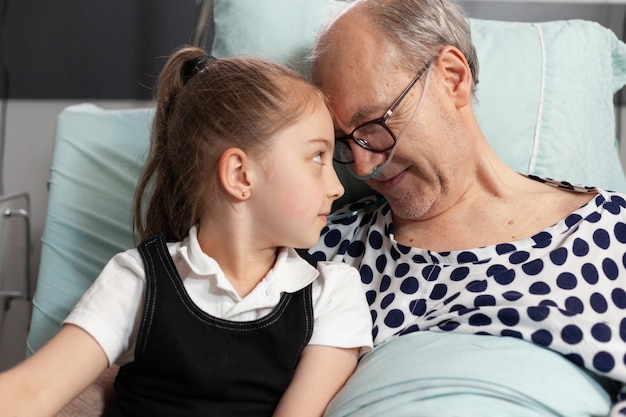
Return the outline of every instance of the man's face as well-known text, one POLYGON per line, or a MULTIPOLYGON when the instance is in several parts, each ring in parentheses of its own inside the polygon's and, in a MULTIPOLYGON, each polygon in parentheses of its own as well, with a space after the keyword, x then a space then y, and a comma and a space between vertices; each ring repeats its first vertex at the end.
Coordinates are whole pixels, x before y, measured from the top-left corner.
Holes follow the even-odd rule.
MULTIPOLYGON (((391 204, 395 216, 411 219, 418 219, 437 214, 437 205, 457 172, 459 161, 462 157, 457 146, 460 131, 452 113, 454 109, 438 87, 437 60, 430 68, 428 89, 422 81, 414 85, 392 116, 385 122, 399 140, 393 157, 379 176, 366 181, 370 187, 384 195, 391 204), (423 94, 421 106, 417 107, 423 94)), ((344 15, 335 28, 332 41, 312 69, 313 80, 328 94, 334 114, 334 122, 338 137, 352 132, 354 128, 372 119, 380 118, 416 75, 405 66, 406 58, 392 45, 362 16, 344 15)), ((366 176, 390 157, 389 152, 372 152, 351 143, 354 161, 350 168, 359 176, 366 176)))

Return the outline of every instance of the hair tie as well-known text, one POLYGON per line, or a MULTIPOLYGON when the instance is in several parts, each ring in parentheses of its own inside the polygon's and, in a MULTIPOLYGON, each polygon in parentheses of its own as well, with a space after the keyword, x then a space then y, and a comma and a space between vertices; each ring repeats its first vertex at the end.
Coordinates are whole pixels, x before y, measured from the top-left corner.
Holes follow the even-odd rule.
POLYGON ((215 57, 208 55, 202 55, 192 59, 188 60, 182 65, 181 70, 181 77, 184 85, 195 75, 206 67, 208 63, 216 59, 215 57))

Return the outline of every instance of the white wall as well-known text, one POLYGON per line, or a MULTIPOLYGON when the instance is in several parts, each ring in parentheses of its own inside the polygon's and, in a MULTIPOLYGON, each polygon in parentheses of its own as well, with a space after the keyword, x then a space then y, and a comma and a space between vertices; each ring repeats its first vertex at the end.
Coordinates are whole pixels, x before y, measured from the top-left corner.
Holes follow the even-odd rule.
MULTIPOLYGON (((46 183, 51 159, 54 132, 56 117, 62 109, 69 105, 85 101, 59 100, 9 100, 8 104, 4 164, 4 195, 23 192, 27 192, 31 200, 30 208, 32 248, 31 273, 34 290, 41 248, 40 241, 43 228, 47 199, 46 183)), ((590 5, 568 5, 501 2, 503 3, 466 1, 462 3, 471 17, 526 21, 539 21, 574 18, 584 18, 597 21, 611 28, 621 37, 624 14, 624 6, 590 5)), ((0 371, 23 359, 25 351, 25 340, 28 328, 30 315, 30 303, 22 301, 15 301, 6 315, 4 332, 0 336, 0 371)), ((106 101, 88 100, 107 108, 144 107, 147 103, 128 101, 106 101)), ((622 161, 626 161, 626 146, 621 149, 622 161)))

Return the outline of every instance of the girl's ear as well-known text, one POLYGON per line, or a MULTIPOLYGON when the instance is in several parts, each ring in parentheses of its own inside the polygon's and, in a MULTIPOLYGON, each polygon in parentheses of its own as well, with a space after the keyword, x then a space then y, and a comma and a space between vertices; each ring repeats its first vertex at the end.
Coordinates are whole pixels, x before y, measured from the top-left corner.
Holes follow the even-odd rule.
POLYGON ((249 169, 250 161, 248 156, 241 148, 229 148, 220 156, 218 167, 219 178, 222 186, 227 193, 237 200, 244 200, 248 198, 250 194, 250 174, 249 169))
POLYGON ((440 52, 437 64, 444 74, 444 82, 448 89, 447 91, 453 96, 456 107, 459 108, 471 104, 473 84, 471 71, 466 59, 460 50, 452 46, 446 46, 440 52))

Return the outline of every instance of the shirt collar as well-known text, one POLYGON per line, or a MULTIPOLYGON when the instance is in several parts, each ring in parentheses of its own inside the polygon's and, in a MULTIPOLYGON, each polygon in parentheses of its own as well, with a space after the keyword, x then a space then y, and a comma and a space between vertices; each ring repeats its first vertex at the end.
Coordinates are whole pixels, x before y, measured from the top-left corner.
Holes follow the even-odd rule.
MULTIPOLYGON (((294 249, 290 248, 280 247, 274 266, 268 273, 264 279, 275 291, 292 293, 297 291, 315 280, 319 274, 316 268, 300 257, 294 249)), ((195 275, 199 277, 223 276, 223 272, 218 264, 214 259, 203 252, 198 241, 197 234, 197 227, 193 226, 190 230, 187 238, 182 242, 177 250, 179 254, 186 262, 195 275)))

